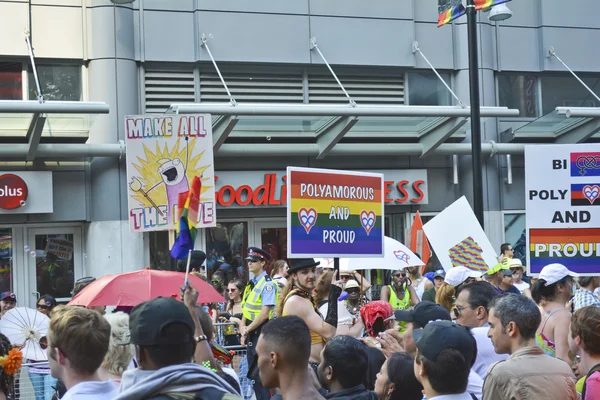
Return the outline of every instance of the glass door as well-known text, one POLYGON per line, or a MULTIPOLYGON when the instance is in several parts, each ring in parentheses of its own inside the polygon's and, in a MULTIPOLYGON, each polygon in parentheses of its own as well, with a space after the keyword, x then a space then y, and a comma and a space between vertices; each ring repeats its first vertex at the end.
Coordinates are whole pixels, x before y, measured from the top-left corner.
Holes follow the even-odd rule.
POLYGON ((65 303, 70 300, 75 281, 83 276, 82 243, 82 234, 81 227, 57 227, 53 228, 27 228, 25 234, 28 255, 26 264, 29 277, 29 291, 31 296, 27 299, 27 303, 31 305, 42 295, 49 294, 56 298, 57 302, 65 303))
POLYGON ((281 259, 287 259, 287 234, 286 221, 284 220, 279 221, 255 222, 254 225, 255 235, 254 235, 256 246, 258 246, 269 253, 274 261, 281 259))

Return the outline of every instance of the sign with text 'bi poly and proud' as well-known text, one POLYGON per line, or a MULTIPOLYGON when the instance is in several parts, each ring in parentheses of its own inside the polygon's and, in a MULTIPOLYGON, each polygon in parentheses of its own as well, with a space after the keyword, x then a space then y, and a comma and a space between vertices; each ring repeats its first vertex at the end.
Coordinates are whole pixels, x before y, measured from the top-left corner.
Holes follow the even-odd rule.
POLYGON ((288 253, 289 257, 343 257, 347 258, 383 256, 384 224, 384 178, 382 174, 350 171, 287 167, 287 205, 288 253))
POLYGON ((585 275, 600 275, 600 196, 600 144, 581 144, 579 145, 541 145, 525 147, 526 201, 526 215, 528 244, 527 261, 531 274, 538 274, 545 265, 552 263, 561 263, 572 271, 585 275))

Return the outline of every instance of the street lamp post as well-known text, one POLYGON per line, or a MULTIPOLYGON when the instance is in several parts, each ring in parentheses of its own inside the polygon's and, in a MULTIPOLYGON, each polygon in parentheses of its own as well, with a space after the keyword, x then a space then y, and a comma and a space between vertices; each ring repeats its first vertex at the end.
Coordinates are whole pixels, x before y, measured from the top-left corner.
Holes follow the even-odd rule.
POLYGON ((466 12, 467 16, 468 49, 469 57, 470 104, 471 114, 471 130, 472 152, 473 196, 473 204, 474 212, 478 220, 482 227, 484 226, 483 190, 483 179, 482 174, 483 166, 481 160, 481 132, 480 109, 479 80, 479 76, 477 38, 477 25, 476 12, 474 0, 467 0, 466 12))

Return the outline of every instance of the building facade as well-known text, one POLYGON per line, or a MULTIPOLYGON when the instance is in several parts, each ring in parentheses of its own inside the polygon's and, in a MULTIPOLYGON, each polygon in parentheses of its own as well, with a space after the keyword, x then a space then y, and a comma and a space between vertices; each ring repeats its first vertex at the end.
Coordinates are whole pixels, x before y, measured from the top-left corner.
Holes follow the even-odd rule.
MULTIPOLYGON (((0 114, 0 174, 20 175, 27 184, 30 201, 39 200, 39 207, 0 210, 0 291, 14 290, 21 304, 32 305, 38 295, 48 293, 67 300, 75 279, 145 268, 169 268, 169 232, 130 233, 127 218, 127 189, 123 122, 126 115, 166 112, 173 103, 226 103, 230 101, 208 53, 209 48, 236 103, 344 104, 348 101, 317 52, 310 47, 312 37, 353 100, 360 105, 458 106, 457 102, 415 48, 416 44, 463 104, 470 102, 466 20, 437 28, 437 0, 318 1, 236 0, 137 0, 131 5, 116 5, 107 0, 0 0, 0 100, 36 100, 40 94, 34 79, 24 32, 30 32, 42 94, 46 100, 107 102, 110 114, 48 120, 40 141, 66 150, 31 158, 10 156, 13 147, 27 142, 27 129, 17 122, 32 115, 0 114), (66 151, 76 145, 122 145, 123 153, 91 157, 84 151, 66 151)), ((314 143, 313 133, 324 121, 308 118, 292 121, 258 118, 243 121, 215 153, 218 227, 201 231, 197 247, 207 251, 209 267, 223 257, 229 264, 239 264, 247 245, 263 246, 279 259, 286 256, 284 174, 287 165, 383 172, 386 180, 386 234, 402 241, 417 209, 428 219, 462 196, 472 197, 471 159, 467 154, 434 151, 427 155, 399 153, 389 149, 422 143, 423 137, 438 121, 410 118, 391 121, 365 119, 339 142, 365 146, 364 154, 333 151, 321 159, 301 145, 314 143)), ((521 111, 518 118, 482 118, 482 143, 554 143, 561 137, 569 142, 569 130, 556 130, 555 106, 599 107, 598 101, 549 52, 550 47, 594 91, 600 94, 600 56, 591 49, 600 37, 599 1, 582 0, 580 7, 565 7, 562 0, 516 0, 508 3, 515 15, 505 22, 489 22, 485 13, 479 12, 479 57, 482 106, 504 106, 521 111)), ((516 245, 525 230, 523 154, 496 154, 493 145, 483 158, 485 229, 494 247, 505 241, 516 245)), ((470 143, 469 124, 447 137, 446 143, 470 143)), ((582 139, 595 141, 595 130, 582 139)))

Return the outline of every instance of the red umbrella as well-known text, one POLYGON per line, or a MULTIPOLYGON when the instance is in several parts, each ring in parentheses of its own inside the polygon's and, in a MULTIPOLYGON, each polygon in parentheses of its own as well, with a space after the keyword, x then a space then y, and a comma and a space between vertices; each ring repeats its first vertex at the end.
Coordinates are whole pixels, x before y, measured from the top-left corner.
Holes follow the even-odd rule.
MULTIPOLYGON (((184 283, 185 274, 180 272, 153 270, 147 268, 143 270, 105 276, 91 283, 73 298, 68 304, 88 307, 95 306, 135 306, 145 301, 160 297, 179 297, 180 290, 184 283)), ((189 275, 188 280, 199 292, 198 303, 226 302, 224 298, 209 284, 194 275, 189 275)))

